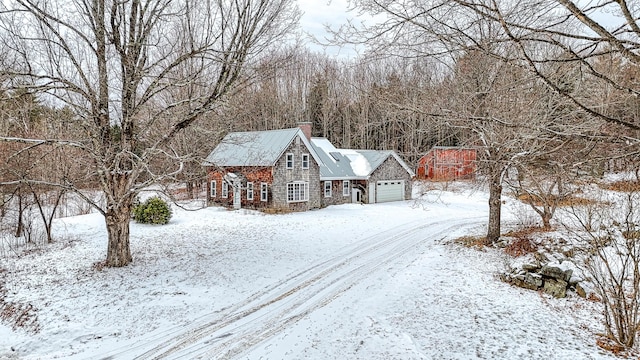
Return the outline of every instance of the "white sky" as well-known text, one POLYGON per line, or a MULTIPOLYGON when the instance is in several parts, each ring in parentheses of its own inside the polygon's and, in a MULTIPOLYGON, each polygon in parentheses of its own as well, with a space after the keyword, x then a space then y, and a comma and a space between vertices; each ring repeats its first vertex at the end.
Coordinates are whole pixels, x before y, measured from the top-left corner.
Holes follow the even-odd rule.
MULTIPOLYGON (((358 18, 359 16, 357 11, 348 12, 348 0, 298 0, 298 4, 300 9, 303 13, 300 23, 302 30, 306 33, 314 37, 321 42, 325 42, 330 35, 325 29, 325 25, 329 25, 336 30, 341 24, 345 24, 349 19, 358 18)), ((309 40, 307 46, 314 51, 323 52, 328 55, 346 58, 351 58, 356 56, 357 52, 354 47, 326 47, 316 44, 309 40)), ((611 6, 606 10, 594 15, 595 19, 611 29, 614 25, 618 25, 621 21, 617 16, 611 13, 611 6)))
MULTIPOLYGON (((300 9, 303 13, 300 23, 302 30, 318 39, 319 41, 324 42, 329 35, 325 28, 327 24, 335 28, 339 27, 342 24, 346 23, 348 18, 355 17, 356 13, 347 13, 348 7, 347 0, 298 0, 298 4, 300 9)), ((324 52, 329 55, 333 55, 343 57, 348 57, 356 55, 354 50, 336 47, 329 47, 325 48, 319 45, 309 43, 308 46, 312 49, 316 51, 324 52)))

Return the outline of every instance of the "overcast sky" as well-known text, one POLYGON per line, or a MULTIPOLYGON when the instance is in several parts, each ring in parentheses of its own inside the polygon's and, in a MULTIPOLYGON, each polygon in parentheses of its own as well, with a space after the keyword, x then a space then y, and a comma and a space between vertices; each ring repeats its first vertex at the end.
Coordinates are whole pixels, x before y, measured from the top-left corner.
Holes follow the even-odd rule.
MULTIPOLYGON (((355 13, 347 13, 347 0, 298 0, 299 7, 303 14, 300 23, 302 29, 322 41, 329 35, 325 30, 324 25, 329 24, 336 28, 347 21, 348 18, 354 17, 355 13)), ((341 49, 337 47, 332 47, 324 49, 317 45, 309 44, 308 46, 316 51, 325 51, 326 54, 344 57, 350 57, 355 55, 355 51, 350 49, 341 49)))
MULTIPOLYGON (((342 24, 346 23, 349 18, 358 18, 357 11, 348 12, 348 0, 297 0, 300 9, 303 13, 300 23, 302 30, 321 41, 330 36, 325 29, 325 25, 329 25, 336 29, 342 24)), ((310 40, 307 46, 315 51, 323 52, 331 56, 337 56, 343 58, 354 58, 357 54, 356 50, 352 47, 324 47, 314 44, 310 40)), ((612 28, 619 25, 623 19, 618 18, 609 11, 601 11, 597 14, 592 14, 597 21, 601 22, 605 27, 612 28)), ((367 18, 369 22, 373 18, 367 18)))

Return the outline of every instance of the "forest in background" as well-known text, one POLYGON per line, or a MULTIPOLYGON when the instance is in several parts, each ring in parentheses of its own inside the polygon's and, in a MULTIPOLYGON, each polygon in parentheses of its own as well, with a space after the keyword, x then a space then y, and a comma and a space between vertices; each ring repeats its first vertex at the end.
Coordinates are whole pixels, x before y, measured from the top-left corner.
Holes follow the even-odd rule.
MULTIPOLYGON (((299 123, 309 121, 313 123, 313 136, 326 137, 339 148, 394 150, 412 165, 433 146, 482 146, 479 130, 495 133, 496 141, 505 141, 504 150, 508 150, 509 137, 516 141, 520 151, 541 141, 543 135, 552 145, 572 141, 571 152, 577 155, 572 160, 565 151, 556 161, 570 167, 586 166, 589 160, 620 170, 632 170, 635 155, 628 143, 620 141, 627 133, 631 138, 636 133, 594 118, 559 98, 538 79, 523 69, 490 58, 479 51, 470 50, 446 68, 427 59, 340 60, 302 48, 296 48, 275 56, 277 67, 270 67, 266 58, 263 73, 228 97, 222 106, 204 117, 197 125, 187 129, 171 145, 190 159, 188 176, 197 179, 202 160, 228 132, 266 130, 294 127, 299 123), (620 150, 616 144, 627 145, 620 150)), ((19 138, 83 140, 83 133, 70 108, 49 106, 35 94, 26 92, 5 93, 10 100, 0 104, 3 120, 0 125, 3 136, 19 138)), ((601 88, 580 77, 579 70, 564 66, 555 70, 567 88, 606 113, 620 114, 633 120, 640 106, 636 98, 609 88, 601 88)), ((37 155, 33 152, 11 153, 17 146, 3 143, 5 164, 3 175, 5 181, 19 175, 21 166, 26 171, 41 171, 47 168, 35 159, 74 153, 60 148, 48 149, 37 155)), ((637 77, 637 69, 611 54, 595 59, 595 66, 618 73, 612 75, 632 84, 637 77)), ((91 174, 81 174, 81 169, 71 170, 80 160, 76 158, 66 171, 76 173, 64 175, 91 183, 91 174)), ((168 125, 160 121, 152 125, 160 130, 168 125)), ((50 161, 50 165, 61 166, 62 161, 50 161)), ((145 147, 144 139, 140 139, 140 148, 145 147)))
MULTIPOLYGON (((450 66, 428 59, 403 58, 343 60, 333 58, 298 47, 262 59, 252 79, 227 97, 222 105, 206 115, 194 126, 184 129, 164 150, 180 155, 154 158, 148 165, 152 174, 160 174, 182 166, 181 171, 165 179, 164 184, 185 183, 190 196, 197 192, 205 178, 201 162, 228 132, 266 130, 294 127, 300 122, 309 121, 313 123, 313 136, 326 137, 339 148, 394 150, 414 168, 418 159, 433 146, 472 146, 480 149, 479 175, 504 174, 507 169, 520 175, 508 185, 518 193, 543 191, 531 185, 553 180, 554 187, 542 192, 561 193, 562 183, 589 176, 599 176, 605 171, 637 171, 637 145, 627 139, 637 136, 636 131, 598 119, 556 95, 538 78, 519 66, 513 65, 475 49, 465 51, 459 58, 452 58, 450 66)), ((93 191, 100 186, 88 158, 79 150, 59 144, 45 147, 2 142, 3 162, 0 167, 6 202, 19 198, 20 207, 35 204, 44 195, 48 204, 55 204, 71 187, 93 191), (36 178, 37 182, 19 182, 36 178)), ((10 100, 1 103, 3 136, 19 139, 63 139, 80 142, 86 141, 82 127, 69 107, 53 107, 32 92, 5 93, 10 100)), ((620 115, 633 121, 640 106, 637 98, 581 77, 580 68, 561 64, 552 70, 571 93, 608 114, 620 115)), ((638 70, 615 55, 608 54, 592 59, 594 66, 616 72, 611 75, 633 86, 638 70)), ((171 118, 161 118, 148 126, 149 141, 141 137, 136 145, 139 153, 154 140, 154 133, 161 133, 170 126, 171 118)), ((16 225, 15 234, 22 234, 22 227, 16 225)))

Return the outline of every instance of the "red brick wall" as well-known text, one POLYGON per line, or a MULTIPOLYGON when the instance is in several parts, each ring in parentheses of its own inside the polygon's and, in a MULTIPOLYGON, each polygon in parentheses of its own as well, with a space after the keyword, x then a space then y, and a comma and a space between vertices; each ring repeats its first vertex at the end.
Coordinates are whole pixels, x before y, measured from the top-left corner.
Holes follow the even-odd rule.
POLYGON ((207 198, 209 202, 225 206, 232 207, 233 203, 234 192, 230 183, 229 190, 227 198, 222 198, 222 183, 224 174, 229 173, 241 174, 247 180, 242 182, 242 188, 240 192, 241 196, 241 203, 243 208, 258 208, 268 206, 272 200, 270 195, 267 202, 261 201, 261 183, 267 183, 269 187, 269 196, 273 182, 272 167, 243 167, 241 168, 231 168, 223 169, 209 168, 207 172, 207 198), (248 200, 246 186, 247 182, 253 182, 254 195, 253 200, 248 200), (210 188, 212 179, 216 181, 216 197, 211 199, 211 190, 210 188))

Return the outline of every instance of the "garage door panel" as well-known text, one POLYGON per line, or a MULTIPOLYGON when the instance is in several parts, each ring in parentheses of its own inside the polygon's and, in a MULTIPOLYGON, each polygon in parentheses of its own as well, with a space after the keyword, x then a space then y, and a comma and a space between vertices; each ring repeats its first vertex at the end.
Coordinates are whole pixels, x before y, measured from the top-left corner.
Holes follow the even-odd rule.
POLYGON ((376 191, 377 197, 376 202, 380 203, 385 202, 396 201, 400 201, 404 200, 404 181, 400 180, 385 180, 383 181, 377 181, 377 187, 376 191))

